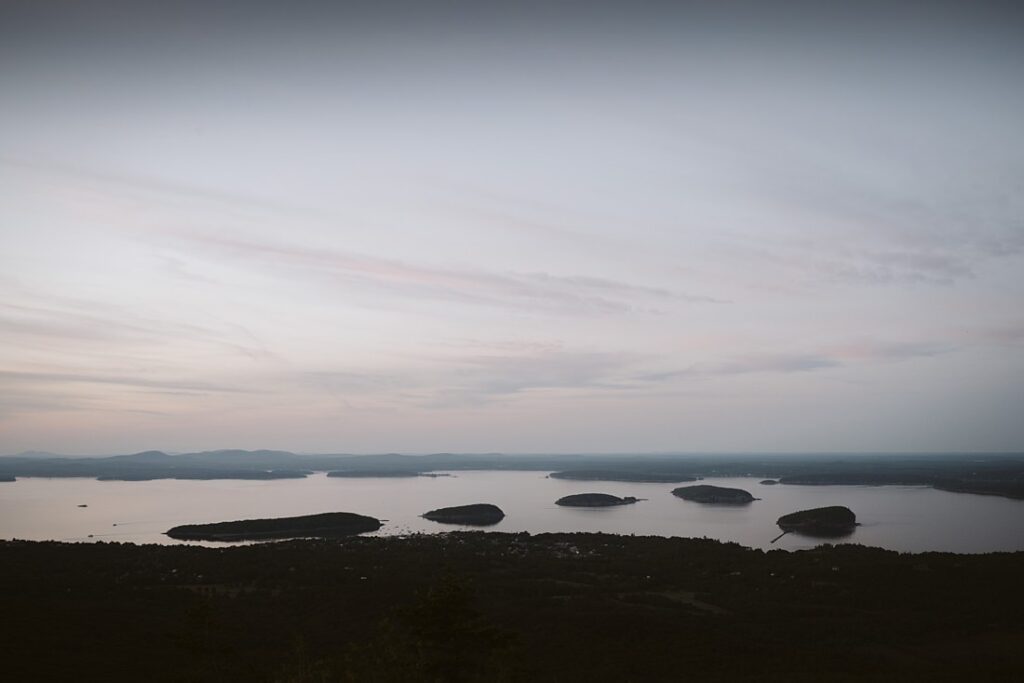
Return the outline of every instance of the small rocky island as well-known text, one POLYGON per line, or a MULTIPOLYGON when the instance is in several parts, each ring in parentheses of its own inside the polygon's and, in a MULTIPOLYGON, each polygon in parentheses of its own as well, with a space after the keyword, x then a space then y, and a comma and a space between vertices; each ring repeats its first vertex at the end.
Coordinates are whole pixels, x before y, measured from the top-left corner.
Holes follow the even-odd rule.
POLYGON ((677 488, 672 491, 673 495, 686 500, 707 504, 740 505, 748 504, 756 499, 746 490, 735 488, 720 487, 711 485, 696 485, 677 488))
POLYGON ((489 526, 499 523, 505 516, 504 512, 498 507, 492 504, 485 504, 481 503, 435 509, 421 516, 426 519, 440 523, 474 526, 489 526))
POLYGON ((303 516, 233 521, 205 524, 197 524, 177 526, 167 531, 166 535, 177 540, 238 541, 301 538, 327 538, 354 535, 378 530, 383 524, 375 518, 347 512, 335 512, 303 516))
POLYGON ((774 479, 766 479, 759 482, 762 485, 775 485, 779 484, 779 481, 774 479))
POLYGON ((777 525, 785 532, 791 532, 814 537, 841 537, 851 534, 857 525, 855 514, 849 508, 842 506, 829 506, 795 512, 780 517, 777 521, 777 525))
POLYGON ((621 498, 610 494, 598 493, 584 493, 580 494, 575 494, 563 497, 556 501, 556 505, 570 507, 607 507, 632 504, 639 500, 635 497, 629 496, 621 498))

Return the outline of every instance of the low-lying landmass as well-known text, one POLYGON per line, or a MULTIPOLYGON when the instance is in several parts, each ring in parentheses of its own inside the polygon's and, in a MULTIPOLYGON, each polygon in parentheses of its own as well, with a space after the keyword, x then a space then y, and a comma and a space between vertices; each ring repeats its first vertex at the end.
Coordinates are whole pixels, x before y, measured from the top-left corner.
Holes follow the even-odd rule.
POLYGON ((1024 612, 1024 552, 969 555, 900 553, 852 545, 822 546, 813 550, 764 552, 710 540, 583 534, 515 534, 464 532, 399 538, 356 537, 222 547, 0 541, 0 643, 4 644, 3 676, 10 681, 159 681, 293 683, 348 681, 443 681, 525 683, 698 680, 821 681, 1024 681, 1021 616, 1024 612))
POLYGON ((766 479, 759 482, 762 485, 775 485, 779 484, 779 481, 772 479, 766 479))
POLYGON ((1001 470, 990 470, 982 464, 967 476, 951 477, 939 471, 931 473, 918 471, 886 471, 886 469, 827 473, 813 472, 783 476, 779 483, 790 485, 825 486, 834 485, 859 486, 925 486, 949 492, 989 495, 1024 500, 1024 472, 1012 467, 1001 470))
POLYGON ((426 472, 411 470, 334 470, 328 472, 326 476, 336 478, 414 478, 418 477, 433 478, 449 477, 454 476, 448 473, 426 472))
POLYGON ((1019 500, 1024 500, 1024 479, 1010 480, 987 480, 983 479, 965 480, 936 479, 931 482, 932 487, 939 490, 957 493, 967 493, 981 495, 997 496, 1019 500))
POLYGON ((301 477, 313 472, 346 472, 345 476, 384 476, 417 475, 464 470, 555 472, 555 478, 670 483, 713 477, 748 477, 777 480, 791 485, 925 485, 946 491, 1024 499, 1024 454, 889 454, 759 455, 631 454, 609 455, 575 454, 463 454, 439 453, 417 456, 391 453, 368 455, 334 454, 298 454, 285 451, 224 450, 177 454, 154 451, 107 457, 64 457, 43 452, 0 457, 0 477, 85 477, 135 481, 168 478, 211 479, 261 479, 301 477))
POLYGON ((8 475, 0 475, 0 482, 14 482, 16 481, 16 477, 8 475))
POLYGON ((203 524, 193 524, 174 527, 166 532, 167 536, 180 540, 226 541, 239 541, 318 537, 327 538, 377 531, 383 524, 375 518, 348 512, 334 512, 302 516, 232 521, 203 524))
POLYGON ((312 471, 290 470, 218 470, 183 468, 175 468, 168 470, 155 469, 151 471, 133 472, 105 475, 96 478, 101 481, 148 481, 164 479, 190 480, 234 479, 239 480, 260 480, 301 479, 311 475, 312 471))
POLYGON ((440 523, 475 526, 489 526, 499 523, 505 516, 504 512, 497 506, 492 504, 470 504, 459 506, 447 507, 429 511, 422 516, 426 519, 440 523))
POLYGON ((842 537, 851 534, 857 525, 855 514, 849 508, 842 506, 829 506, 799 511, 782 516, 777 521, 777 525, 785 532, 793 532, 809 536, 829 538, 834 537, 842 537))
POLYGON ((671 492, 676 496, 685 500, 706 504, 739 505, 745 505, 757 499, 745 489, 722 487, 710 485, 695 485, 677 488, 671 492))
POLYGON ((565 496, 556 501, 556 505, 570 507, 607 507, 631 504, 638 502, 638 498, 630 496, 624 497, 620 497, 609 494, 599 493, 583 493, 565 496))
POLYGON ((423 473, 417 471, 395 470, 334 470, 328 472, 326 476, 334 478, 413 478, 423 476, 423 473))
POLYGON ((550 473, 549 478, 582 481, 601 481, 647 483, 678 483, 696 481, 696 477, 687 475, 668 473, 651 472, 624 470, 569 470, 550 473))

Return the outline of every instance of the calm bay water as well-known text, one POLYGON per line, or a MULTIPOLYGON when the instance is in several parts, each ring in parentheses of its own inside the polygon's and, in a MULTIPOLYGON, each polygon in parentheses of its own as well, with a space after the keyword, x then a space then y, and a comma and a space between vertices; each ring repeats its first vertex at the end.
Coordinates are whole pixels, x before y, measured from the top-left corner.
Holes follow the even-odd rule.
POLYGON ((844 505, 855 511, 862 526, 842 541, 903 551, 944 551, 970 553, 1024 550, 1024 502, 994 497, 943 492, 924 487, 798 486, 764 486, 756 479, 739 478, 707 479, 700 483, 744 488, 762 499, 744 507, 706 506, 672 497, 673 484, 578 482, 550 479, 542 472, 470 471, 443 477, 345 479, 316 474, 306 479, 265 481, 183 481, 115 482, 86 479, 26 479, 0 484, 0 538, 73 541, 109 541, 174 544, 162 532, 179 524, 299 515, 344 510, 387 520, 377 535, 448 531, 463 528, 437 524, 418 517, 433 508, 479 502, 495 503, 505 511, 506 519, 487 530, 506 532, 604 532, 625 534, 715 538, 757 548, 805 549, 826 541, 788 534, 771 546, 770 541, 779 533, 774 520, 788 512, 827 505, 844 505), (602 492, 648 499, 634 505, 602 509, 559 508, 553 502, 561 496, 584 492, 602 492))

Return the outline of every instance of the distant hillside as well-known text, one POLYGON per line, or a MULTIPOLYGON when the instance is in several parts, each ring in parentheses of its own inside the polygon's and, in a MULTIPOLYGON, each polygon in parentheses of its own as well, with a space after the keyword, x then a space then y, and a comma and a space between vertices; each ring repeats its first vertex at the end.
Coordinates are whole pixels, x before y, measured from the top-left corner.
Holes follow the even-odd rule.
POLYGON ((779 455, 747 454, 721 455, 691 454, 469 454, 438 453, 426 455, 386 454, 300 454, 276 450, 220 450, 175 454, 154 450, 104 457, 66 457, 36 452, 0 458, 0 477, 98 477, 107 479, 138 480, 173 478, 204 479, 292 478, 314 472, 339 472, 348 477, 381 476, 466 470, 551 472, 554 478, 648 482, 670 482, 712 477, 745 477, 778 479, 783 485, 923 485, 956 492, 1024 498, 1024 454, 871 454, 779 455))

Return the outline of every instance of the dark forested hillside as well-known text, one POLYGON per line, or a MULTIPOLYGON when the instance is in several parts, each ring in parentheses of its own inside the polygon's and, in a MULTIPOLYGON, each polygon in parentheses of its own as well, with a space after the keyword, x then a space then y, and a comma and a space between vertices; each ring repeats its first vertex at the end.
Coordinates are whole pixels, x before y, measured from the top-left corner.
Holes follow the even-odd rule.
POLYGON ((876 680, 1019 680, 1024 674, 1024 586, 1024 553, 982 555, 904 554, 856 546, 824 546, 812 551, 766 553, 708 540, 610 536, 456 533, 447 535, 285 542, 226 548, 0 542, 0 643, 6 680, 315 681, 445 681, 876 680))

